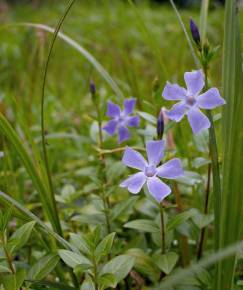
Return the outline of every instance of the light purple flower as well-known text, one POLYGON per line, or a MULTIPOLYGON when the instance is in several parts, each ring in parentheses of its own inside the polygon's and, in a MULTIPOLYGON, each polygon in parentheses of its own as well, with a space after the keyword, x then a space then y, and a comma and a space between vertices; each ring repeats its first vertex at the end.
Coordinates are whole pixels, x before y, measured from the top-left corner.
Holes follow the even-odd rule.
POLYGON ((180 160, 177 158, 172 159, 162 165, 158 166, 160 162, 164 155, 164 140, 158 141, 148 141, 146 144, 146 149, 148 158, 148 162, 144 159, 142 155, 138 152, 129 147, 127 147, 124 153, 122 161, 126 166, 137 169, 140 171, 132 175, 127 179, 120 184, 120 187, 126 187, 131 193, 136 194, 140 192, 145 183, 146 183, 148 190, 153 197, 159 202, 160 202, 167 196, 171 193, 170 187, 160 180, 158 177, 169 179, 173 179, 183 175, 183 171, 180 160))
POLYGON ((135 104, 136 104, 136 100, 135 98, 131 98, 129 99, 125 99, 124 102, 124 109, 122 112, 119 106, 108 100, 107 111, 106 115, 112 119, 102 128, 110 135, 114 135, 117 130, 118 134, 118 139, 119 143, 120 143, 130 138, 130 133, 127 127, 138 127, 139 125, 139 120, 140 122, 139 116, 131 116, 134 110, 135 104))
POLYGON ((179 122, 186 114, 194 134, 198 134, 201 130, 209 128, 211 124, 208 118, 202 113, 200 109, 205 109, 209 110, 225 104, 225 100, 221 97, 219 92, 217 88, 211 88, 207 91, 201 94, 200 94, 202 90, 205 85, 204 75, 201 69, 196 71, 188 72, 187 71, 184 75, 185 82, 188 89, 181 88, 178 84, 172 84, 168 82, 167 83, 163 91, 162 95, 166 100, 181 101, 174 105, 170 111, 167 111, 167 115, 172 121, 179 122))

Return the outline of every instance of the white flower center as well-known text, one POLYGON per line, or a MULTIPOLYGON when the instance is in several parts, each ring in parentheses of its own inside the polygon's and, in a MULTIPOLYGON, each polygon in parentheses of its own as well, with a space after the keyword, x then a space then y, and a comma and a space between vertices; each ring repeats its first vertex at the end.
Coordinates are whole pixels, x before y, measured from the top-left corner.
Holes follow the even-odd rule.
POLYGON ((157 171, 155 166, 154 165, 150 165, 146 167, 145 170, 145 175, 148 177, 153 177, 156 173, 157 171))

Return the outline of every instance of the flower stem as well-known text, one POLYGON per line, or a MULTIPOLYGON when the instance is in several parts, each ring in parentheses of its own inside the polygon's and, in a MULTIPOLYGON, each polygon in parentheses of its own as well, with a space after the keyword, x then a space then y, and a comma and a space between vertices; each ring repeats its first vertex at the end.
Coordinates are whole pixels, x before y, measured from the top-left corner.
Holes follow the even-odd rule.
POLYGON ((165 232, 164 217, 164 211, 162 201, 160 204, 160 219, 161 227, 160 225, 161 235, 161 253, 162 255, 165 254, 165 232))
MULTIPOLYGON (((181 254, 182 266, 185 267, 190 265, 189 249, 188 244, 188 240, 186 236, 182 235, 180 235, 178 241, 179 239, 179 243, 181 254)), ((179 189, 177 184, 175 181, 174 185, 174 189, 176 205, 177 205, 177 210, 179 213, 183 211, 183 206, 179 189)))
POLYGON ((109 218, 109 212, 110 204, 109 199, 106 195, 106 186, 107 182, 106 169, 106 165, 105 156, 103 150, 103 141, 102 122, 102 117, 99 104, 97 100, 97 97, 94 92, 92 96, 93 98, 93 102, 94 102, 97 115, 99 140, 98 141, 99 152, 100 168, 100 176, 103 182, 102 184, 101 191, 101 197, 103 202, 105 218, 106 220, 107 233, 109 234, 111 231, 110 223, 109 218))
MULTIPOLYGON (((208 166, 208 169, 207 184, 205 198, 204 213, 205 215, 208 214, 209 196, 210 191, 211 175, 211 162, 208 166)), ((198 245, 197 256, 197 260, 198 260, 202 257, 204 241, 205 237, 206 227, 203 227, 200 232, 200 236, 198 245)))

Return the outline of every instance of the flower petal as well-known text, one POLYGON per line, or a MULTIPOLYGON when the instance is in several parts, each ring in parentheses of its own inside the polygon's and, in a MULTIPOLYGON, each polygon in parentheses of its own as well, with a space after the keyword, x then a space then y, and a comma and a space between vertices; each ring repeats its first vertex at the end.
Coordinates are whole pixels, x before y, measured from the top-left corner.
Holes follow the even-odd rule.
POLYGON ((160 141, 148 141, 146 144, 146 148, 148 159, 149 164, 152 165, 157 166, 163 157, 164 153, 164 145, 165 145, 163 140, 158 140, 160 141))
POLYGON ((147 184, 148 190, 153 197, 159 202, 160 202, 167 196, 171 193, 171 188, 168 186, 158 178, 156 177, 152 177, 147 180, 147 184))
POLYGON ((178 122, 182 119, 185 114, 186 110, 186 104, 184 102, 180 102, 173 105, 172 109, 166 112, 166 114, 168 117, 170 119, 176 122, 178 122))
POLYGON ((157 169, 157 175, 160 177, 171 179, 179 177, 184 175, 180 159, 176 158, 174 158, 165 163, 159 167, 157 169))
POLYGON ((178 85, 179 84, 172 84, 168 82, 167 83, 162 93, 163 98, 167 100, 184 100, 186 96, 186 90, 178 85))
POLYGON ((130 137, 130 133, 128 129, 126 128, 128 127, 122 126, 118 128, 118 142, 121 143, 124 141, 129 139, 130 137))
POLYGON ((198 134, 201 130, 206 129, 208 129, 210 126, 211 125, 209 120, 198 108, 194 107, 193 108, 189 110, 187 114, 188 120, 190 124, 194 134, 198 134))
POLYGON ((146 177, 143 172, 140 172, 133 175, 132 175, 127 179, 120 184, 120 187, 127 187, 129 192, 136 194, 140 192, 146 180, 146 177))
POLYGON ((112 118, 117 117, 119 117, 121 112, 120 109, 120 107, 112 102, 110 101, 108 101, 107 106, 107 110, 106 114, 107 116, 112 118))
POLYGON ((104 132, 105 131, 110 135, 114 135, 115 132, 117 127, 118 122, 114 120, 111 120, 106 123, 106 124, 103 128, 104 132))
POLYGON ((127 117, 127 125, 131 127, 138 127, 139 125, 140 120, 139 116, 134 116, 130 117, 127 117))
POLYGON ((132 114, 136 103, 136 99, 134 98, 130 98, 132 99, 125 99, 124 102, 124 112, 126 115, 131 114, 132 114))
POLYGON ((190 94, 193 96, 195 96, 199 94, 203 88, 205 84, 203 71, 201 70, 196 70, 198 71, 187 72, 184 74, 184 78, 186 83, 189 94, 190 94))
POLYGON ((138 169, 142 171, 143 171, 146 166, 148 165, 146 161, 140 153, 136 151, 129 147, 127 147, 125 151, 123 156, 122 161, 126 166, 133 168, 138 169))
POLYGON ((219 90, 216 88, 212 88, 205 92, 205 93, 198 96, 197 101, 198 106, 203 109, 212 109, 219 106, 223 105, 226 103, 224 99, 220 96, 219 90))

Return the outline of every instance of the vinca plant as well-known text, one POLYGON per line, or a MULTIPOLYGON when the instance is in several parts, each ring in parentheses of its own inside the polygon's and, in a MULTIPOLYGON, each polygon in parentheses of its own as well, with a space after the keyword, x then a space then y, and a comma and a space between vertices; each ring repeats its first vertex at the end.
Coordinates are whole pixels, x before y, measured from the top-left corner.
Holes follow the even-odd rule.
MULTIPOLYGON (((0 290, 58 290, 103 290, 107 289, 128 290, 243 290, 243 245, 242 239, 243 197, 242 171, 243 157, 243 103, 242 86, 243 82, 240 20, 241 8, 237 0, 226 0, 224 6, 220 8, 224 22, 224 34, 219 38, 212 39, 208 23, 208 14, 213 13, 208 0, 201 1, 200 24, 193 20, 197 15, 190 9, 183 18, 173 0, 156 11, 157 6, 118 1, 101 1, 103 12, 96 10, 94 3, 81 4, 74 0, 57 2, 59 21, 55 27, 25 20, 13 22, 3 20, 2 30, 6 34, 24 30, 35 37, 36 43, 29 65, 33 70, 28 79, 29 89, 24 84, 16 96, 15 91, 14 74, 5 75, 0 104, 0 290), (89 21, 104 25, 106 33, 101 37, 110 40, 104 49, 100 46, 98 30, 90 32, 91 41, 82 36, 80 44, 63 32, 66 21, 71 21, 71 27, 80 24, 89 27, 89 21), (113 16, 127 26, 120 34, 112 31, 113 16), (87 7, 82 19, 71 16, 76 7, 87 7), (130 43, 126 36, 133 38, 139 36, 137 46, 130 55, 130 43), (160 42, 155 34, 164 29, 163 42, 170 42, 170 49, 160 42), (101 52, 99 61, 90 51, 95 47, 101 52), (68 49, 68 56, 62 57, 62 49, 63 41, 68 49), (82 58, 82 72, 80 75, 80 63, 76 60, 69 66, 74 57, 82 58), (113 56, 112 41, 120 43, 113 56), (165 17, 164 9, 173 15, 174 21, 165 17), (161 16, 168 26, 157 26, 161 16), (150 31, 149 20, 154 15, 160 16, 155 18, 150 31), (77 84, 83 86, 83 95, 78 94, 77 84), (174 67, 171 59, 178 55, 178 61, 174 67), (123 78, 117 76, 120 69, 125 71, 123 78), (170 51, 168 59, 163 55, 166 49, 170 51), (181 54, 180 41, 187 58, 181 54), (145 42, 147 50, 143 51, 141 42, 145 42), (78 56, 69 52, 72 47, 78 56), (64 109, 62 97, 67 101, 64 109), (176 29, 170 27, 172 21, 176 29)), ((9 49, 16 39, 11 39, 12 43, 0 46, 1 55, 10 54, 9 70, 15 68, 19 79, 23 79, 14 57, 23 61, 25 56, 9 49)), ((4 4, 2 9, 16 9, 16 16, 22 8, 4 4)), ((4 67, 4 62, 0 60, 0 67, 4 67)))

